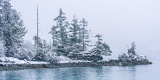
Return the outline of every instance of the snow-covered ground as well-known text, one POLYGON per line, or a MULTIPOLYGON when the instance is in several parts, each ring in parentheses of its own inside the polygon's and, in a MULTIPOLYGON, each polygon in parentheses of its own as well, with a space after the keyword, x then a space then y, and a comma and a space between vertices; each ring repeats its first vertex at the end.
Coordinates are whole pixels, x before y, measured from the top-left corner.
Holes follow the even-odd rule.
POLYGON ((85 62, 89 62, 91 61, 79 60, 73 60, 64 56, 58 56, 56 57, 58 61, 58 63, 74 63, 85 62))
MULTIPOLYGON (((30 61, 24 60, 20 60, 16 58, 10 57, 0 57, 0 64, 50 64, 50 62, 42 61, 30 61)), ((79 60, 71 60, 71 59, 64 56, 57 56, 56 58, 58 62, 56 63, 74 63, 85 62, 89 62, 91 61, 79 60)))
POLYGON ((10 57, 0 57, 0 64, 49 64, 49 62, 42 62, 34 61, 20 60, 16 58, 10 57))
POLYGON ((49 62, 41 61, 27 61, 27 63, 32 64, 51 64, 49 62))
POLYGON ((112 60, 116 59, 111 56, 102 56, 103 58, 102 62, 103 61, 108 61, 112 59, 112 60))
POLYGON ((71 59, 64 56, 56 56, 56 58, 59 64, 60 63, 68 63, 72 61, 71 59))
POLYGON ((0 64, 23 64, 28 63, 24 60, 20 60, 16 58, 10 57, 0 57, 0 64))

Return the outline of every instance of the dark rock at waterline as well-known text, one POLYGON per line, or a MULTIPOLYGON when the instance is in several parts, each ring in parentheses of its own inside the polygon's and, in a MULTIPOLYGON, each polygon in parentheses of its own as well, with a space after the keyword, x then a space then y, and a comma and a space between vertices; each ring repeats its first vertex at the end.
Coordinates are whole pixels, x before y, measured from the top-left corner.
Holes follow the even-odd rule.
MULTIPOLYGON (((135 60, 130 60, 124 61, 120 60, 116 60, 117 63, 118 61, 118 65, 121 66, 126 66, 139 65, 143 65, 152 64, 152 62, 150 62, 147 60, 139 60, 141 61, 135 60)), ((113 61, 112 60, 112 62, 113 62, 113 61)), ((116 64, 116 63, 115 62, 115 64, 116 64)))
POLYGON ((0 64, 0 68, 1 72, 3 70, 13 70, 28 69, 43 68, 59 68, 74 67, 90 67, 105 66, 128 66, 139 65, 143 65, 152 64, 152 62, 146 61, 129 61, 113 60, 109 60, 111 61, 97 62, 87 62, 71 63, 60 63, 44 64, 7 64, 3 65, 5 64, 0 64))

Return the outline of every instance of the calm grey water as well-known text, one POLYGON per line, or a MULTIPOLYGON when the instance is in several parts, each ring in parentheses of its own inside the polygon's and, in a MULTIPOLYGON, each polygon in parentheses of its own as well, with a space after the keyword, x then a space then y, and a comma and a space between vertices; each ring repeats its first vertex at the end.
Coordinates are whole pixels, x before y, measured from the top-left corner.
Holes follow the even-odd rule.
POLYGON ((81 67, 65 68, 47 69, 28 69, 24 70, 6 71, 0 71, 0 80, 160 80, 160 67, 158 63, 150 65, 144 65, 128 67, 109 66, 103 67, 81 67))

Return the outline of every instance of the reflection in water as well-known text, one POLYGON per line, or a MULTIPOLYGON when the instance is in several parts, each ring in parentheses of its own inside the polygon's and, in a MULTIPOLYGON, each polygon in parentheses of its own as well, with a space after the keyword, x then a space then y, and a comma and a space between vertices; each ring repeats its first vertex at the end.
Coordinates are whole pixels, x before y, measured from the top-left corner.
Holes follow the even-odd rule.
POLYGON ((90 72, 88 73, 89 77, 88 75, 88 80, 110 80, 109 74, 110 76, 110 71, 111 67, 94 67, 92 68, 88 68, 90 69, 86 71, 90 72), (92 78, 91 76, 92 74, 92 78))
MULTIPOLYGON (((28 69, 24 70, 8 71, 0 71, 0 80, 148 80, 152 79, 152 76, 154 76, 154 78, 158 78, 159 76, 158 77, 154 75, 151 73, 149 72, 152 72, 152 67, 150 66, 137 66, 125 67, 107 66, 105 67, 82 67, 64 68, 46 69, 28 69)), ((157 71, 156 69, 155 71, 157 71)))
POLYGON ((95 67, 75 67, 73 68, 65 68, 49 69, 31 69, 25 70, 9 71, 0 71, 0 76, 1 76, 0 80, 104 80, 104 76, 106 80, 107 79, 109 78, 107 77, 110 70, 109 69, 111 68, 95 67))
POLYGON ((130 80, 137 80, 135 79, 136 77, 136 67, 134 66, 131 66, 127 67, 119 67, 119 71, 124 73, 121 74, 121 77, 126 78, 128 78, 130 80))
POLYGON ((136 77, 136 70, 135 66, 133 67, 129 67, 128 70, 129 68, 129 72, 131 76, 131 80, 137 80, 135 79, 136 77))
POLYGON ((37 80, 41 80, 46 79, 42 76, 48 76, 45 74, 49 71, 48 70, 38 69, 36 69, 34 73, 31 73, 34 75, 34 79, 37 80))
POLYGON ((52 72, 55 72, 54 78, 60 79, 63 80, 79 80, 81 78, 86 78, 81 76, 81 75, 85 74, 82 72, 86 72, 84 70, 86 69, 81 69, 77 67, 78 68, 68 68, 56 69, 58 70, 52 72))
POLYGON ((111 78, 108 80, 118 80, 116 79, 121 80, 137 80, 135 79, 136 75, 136 68, 134 66, 130 67, 126 67, 114 66, 116 67, 111 67, 112 69, 111 68, 112 72, 111 70, 109 75, 107 75, 111 78))

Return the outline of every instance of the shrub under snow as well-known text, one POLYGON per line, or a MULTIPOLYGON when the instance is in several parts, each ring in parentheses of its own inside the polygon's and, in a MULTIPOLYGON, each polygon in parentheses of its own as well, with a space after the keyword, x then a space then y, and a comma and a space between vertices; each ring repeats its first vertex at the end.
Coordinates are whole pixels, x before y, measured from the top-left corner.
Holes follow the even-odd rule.
POLYGON ((23 47, 19 49, 19 53, 18 54, 20 55, 15 58, 23 59, 32 60, 32 59, 35 55, 36 50, 35 49, 35 48, 32 44, 31 42, 25 41, 22 46, 23 47))

